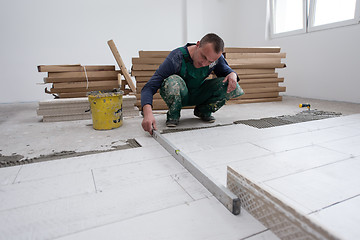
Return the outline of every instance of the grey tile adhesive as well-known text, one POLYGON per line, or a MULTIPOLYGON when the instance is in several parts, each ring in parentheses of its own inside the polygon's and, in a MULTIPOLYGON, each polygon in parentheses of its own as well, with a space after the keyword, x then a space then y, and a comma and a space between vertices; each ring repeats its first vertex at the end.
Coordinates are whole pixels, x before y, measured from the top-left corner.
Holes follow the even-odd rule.
POLYGON ((303 122, 317 120, 325 119, 328 118, 341 116, 341 113, 330 112, 318 110, 306 110, 301 112, 294 115, 286 115, 275 117, 264 118, 258 119, 241 120, 233 122, 236 124, 243 124, 254 127, 259 128, 266 128, 284 125, 303 122))

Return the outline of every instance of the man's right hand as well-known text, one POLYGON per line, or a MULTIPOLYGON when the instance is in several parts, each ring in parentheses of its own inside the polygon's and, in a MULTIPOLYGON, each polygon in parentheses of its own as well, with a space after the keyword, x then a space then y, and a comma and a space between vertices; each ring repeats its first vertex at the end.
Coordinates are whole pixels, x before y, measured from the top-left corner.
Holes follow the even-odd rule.
POLYGON ((153 131, 154 130, 152 129, 157 130, 156 126, 156 122, 152 112, 152 108, 151 105, 148 104, 143 106, 143 113, 144 117, 142 122, 142 126, 144 130, 148 132, 152 135, 153 131))

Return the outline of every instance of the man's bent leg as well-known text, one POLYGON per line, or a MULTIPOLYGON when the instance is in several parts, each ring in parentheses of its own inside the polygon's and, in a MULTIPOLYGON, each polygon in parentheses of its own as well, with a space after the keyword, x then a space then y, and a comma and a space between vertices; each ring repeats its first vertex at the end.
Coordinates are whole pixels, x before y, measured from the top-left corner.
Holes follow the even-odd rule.
POLYGON ((183 105, 187 105, 186 104, 188 96, 188 90, 185 82, 180 76, 176 75, 171 75, 163 81, 162 85, 160 89, 160 94, 163 99, 166 103, 169 109, 167 113, 167 120, 176 120, 178 121, 180 117, 180 112, 183 105))
POLYGON ((215 112, 221 108, 229 99, 237 97, 243 95, 245 91, 243 91, 237 82, 236 87, 231 93, 227 93, 228 82, 223 82, 224 78, 214 78, 216 79, 207 80, 203 85, 201 91, 201 96, 199 100, 202 101, 197 103, 195 108, 194 113, 200 114, 203 118, 207 118, 211 116, 211 113, 215 112))

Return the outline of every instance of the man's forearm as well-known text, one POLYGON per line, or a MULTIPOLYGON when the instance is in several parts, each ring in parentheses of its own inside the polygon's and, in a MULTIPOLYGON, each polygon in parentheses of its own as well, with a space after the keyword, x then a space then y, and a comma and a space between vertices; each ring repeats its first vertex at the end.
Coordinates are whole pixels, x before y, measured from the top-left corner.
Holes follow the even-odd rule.
POLYGON ((142 110, 143 110, 144 117, 149 116, 152 114, 152 106, 149 104, 145 104, 147 105, 144 105, 142 110))

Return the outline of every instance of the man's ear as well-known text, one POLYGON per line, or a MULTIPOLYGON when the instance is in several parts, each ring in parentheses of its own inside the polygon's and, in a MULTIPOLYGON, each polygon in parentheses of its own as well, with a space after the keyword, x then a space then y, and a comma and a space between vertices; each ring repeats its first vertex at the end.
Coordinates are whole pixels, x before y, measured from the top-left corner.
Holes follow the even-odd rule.
POLYGON ((200 41, 197 41, 196 46, 199 47, 200 47, 200 41))

